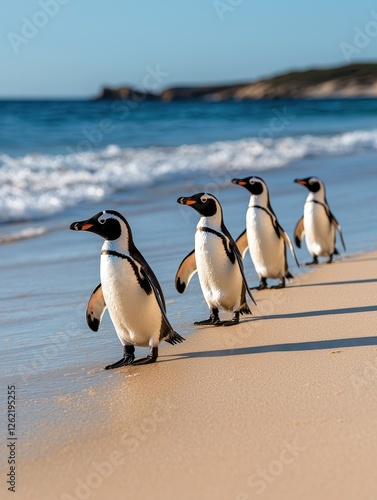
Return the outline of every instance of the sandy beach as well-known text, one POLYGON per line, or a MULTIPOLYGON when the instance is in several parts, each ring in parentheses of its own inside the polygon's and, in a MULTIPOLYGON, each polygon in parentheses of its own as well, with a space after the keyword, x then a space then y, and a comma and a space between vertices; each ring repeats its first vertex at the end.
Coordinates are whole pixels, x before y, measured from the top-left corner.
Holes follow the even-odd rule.
POLYGON ((258 307, 253 307, 253 316, 232 328, 200 327, 185 342, 173 347, 163 344, 159 361, 151 366, 131 367, 105 372, 100 365, 93 370, 102 383, 56 402, 54 417, 41 422, 39 428, 33 430, 35 440, 23 448, 21 435, 18 445, 17 499, 164 499, 169 498, 192 499, 246 500, 255 498, 276 499, 376 499, 377 481, 375 469, 377 395, 377 351, 376 320, 377 256, 375 252, 356 255, 300 275, 284 290, 268 290, 255 293, 258 307), (41 451, 34 458, 29 450, 35 446, 41 451))

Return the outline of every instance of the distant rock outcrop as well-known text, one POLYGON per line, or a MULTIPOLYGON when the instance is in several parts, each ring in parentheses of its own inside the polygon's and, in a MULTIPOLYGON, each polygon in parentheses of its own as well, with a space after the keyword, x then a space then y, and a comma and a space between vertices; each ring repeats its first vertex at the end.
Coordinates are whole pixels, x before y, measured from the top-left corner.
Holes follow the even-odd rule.
POLYGON ((249 83, 241 83, 224 85, 202 86, 172 87, 164 90, 158 95, 133 89, 129 87, 123 87, 116 89, 104 88, 98 99, 130 99, 139 100, 148 99, 168 101, 197 99, 214 101, 237 100, 283 99, 288 98, 377 97, 377 63, 359 63, 334 68, 318 69, 313 69, 305 71, 295 71, 249 83))
POLYGON ((127 99, 134 100, 146 100, 144 99, 153 100, 157 100, 160 98, 159 95, 153 94, 153 93, 140 91, 128 86, 123 86, 118 88, 103 87, 103 88, 100 94, 95 100, 112 100, 116 99, 127 100, 127 99))
POLYGON ((217 94, 222 93, 222 95, 229 91, 234 92, 235 89, 242 87, 241 83, 236 85, 232 84, 230 85, 221 85, 189 87, 172 87, 165 90, 160 93, 160 98, 165 101, 179 100, 196 99, 209 99, 213 100, 217 99, 217 94))

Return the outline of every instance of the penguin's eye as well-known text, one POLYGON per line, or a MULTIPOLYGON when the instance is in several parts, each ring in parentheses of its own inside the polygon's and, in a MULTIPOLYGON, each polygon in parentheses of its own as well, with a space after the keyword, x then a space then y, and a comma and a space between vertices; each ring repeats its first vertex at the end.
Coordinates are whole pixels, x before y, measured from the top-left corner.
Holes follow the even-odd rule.
POLYGON ((207 197, 203 196, 202 198, 201 196, 201 201, 202 203, 206 203, 207 201, 207 197))
POLYGON ((249 180, 249 182, 252 186, 255 182, 254 180, 249 180))
POLYGON ((105 224, 106 220, 105 218, 102 218, 98 220, 100 224, 105 224))

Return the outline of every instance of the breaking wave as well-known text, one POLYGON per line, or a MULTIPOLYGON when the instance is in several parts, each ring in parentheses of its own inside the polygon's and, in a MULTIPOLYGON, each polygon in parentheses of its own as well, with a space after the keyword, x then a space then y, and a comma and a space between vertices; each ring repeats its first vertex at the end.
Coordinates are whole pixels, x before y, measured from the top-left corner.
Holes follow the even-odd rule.
POLYGON ((177 181, 191 177, 224 171, 230 172, 234 170, 259 171, 282 167, 292 161, 311 156, 320 157, 367 153, 377 150, 377 130, 364 131, 360 130, 328 136, 306 135, 273 139, 263 139, 251 138, 233 141, 221 141, 208 144, 186 145, 175 147, 122 148, 111 145, 99 151, 62 155, 39 155, 33 154, 12 158, 4 154, 0 155, 0 222, 28 220, 49 216, 84 201, 98 201, 112 193, 125 190, 142 185, 152 185, 160 180, 177 181))

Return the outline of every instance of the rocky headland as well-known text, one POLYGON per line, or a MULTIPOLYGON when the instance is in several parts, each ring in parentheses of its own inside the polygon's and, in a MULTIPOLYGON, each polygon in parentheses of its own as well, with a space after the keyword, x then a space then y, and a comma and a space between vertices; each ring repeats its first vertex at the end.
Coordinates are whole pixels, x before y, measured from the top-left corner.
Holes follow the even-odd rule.
POLYGON ((138 88, 126 87, 114 88, 104 87, 96 100, 120 99, 173 101, 194 99, 214 101, 239 100, 284 99, 307 98, 340 98, 363 97, 377 97, 377 63, 361 63, 332 68, 318 69, 312 69, 304 71, 294 71, 268 78, 264 78, 251 82, 222 85, 188 86, 179 86, 167 88, 159 93, 154 93, 138 88))

